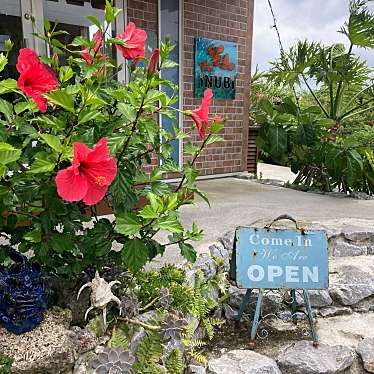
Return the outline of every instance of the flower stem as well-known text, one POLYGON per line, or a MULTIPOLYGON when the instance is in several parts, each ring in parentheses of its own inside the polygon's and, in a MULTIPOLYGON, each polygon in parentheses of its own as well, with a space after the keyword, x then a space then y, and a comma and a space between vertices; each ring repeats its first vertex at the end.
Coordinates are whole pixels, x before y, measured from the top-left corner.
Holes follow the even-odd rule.
POLYGON ((160 329, 160 327, 158 326, 150 325, 146 323, 137 320, 126 318, 118 317, 117 319, 121 321, 122 321, 140 326, 146 329, 153 331, 159 331, 160 329))

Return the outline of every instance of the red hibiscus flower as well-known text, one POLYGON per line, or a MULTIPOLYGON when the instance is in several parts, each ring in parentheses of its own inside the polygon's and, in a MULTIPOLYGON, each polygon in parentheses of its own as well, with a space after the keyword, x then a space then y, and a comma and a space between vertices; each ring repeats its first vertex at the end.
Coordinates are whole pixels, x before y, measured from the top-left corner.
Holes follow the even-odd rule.
POLYGON ((47 100, 42 94, 55 90, 58 83, 54 73, 50 67, 42 63, 36 53, 31 48, 25 48, 20 50, 16 67, 20 75, 18 82, 18 88, 22 90, 27 96, 32 97, 39 109, 43 112, 45 112, 47 108, 47 100))
POLYGON ((209 107, 210 109, 211 102, 213 95, 213 91, 209 88, 204 91, 204 96, 201 102, 201 105, 196 109, 192 111, 192 117, 194 121, 196 124, 199 134, 201 140, 204 140, 206 134, 208 134, 209 130, 209 107), (205 133, 204 135, 203 126, 203 122, 205 125, 205 133))
POLYGON ((125 46, 117 45, 116 44, 116 48, 121 51, 125 59, 129 60, 130 59, 134 59, 139 56, 145 56, 145 42, 147 38, 147 34, 144 30, 137 28, 133 22, 129 22, 129 23, 125 29, 126 30, 117 36, 125 42, 125 46))
POLYGON ((104 56, 100 51, 102 47, 103 43, 103 35, 101 31, 102 30, 97 30, 93 36, 93 40, 95 44, 94 48, 87 48, 83 49, 80 53, 81 57, 85 60, 87 64, 91 65, 94 61, 94 57, 96 57, 100 60, 105 60, 109 57, 108 56, 104 56))
POLYGON ((70 202, 83 200, 86 205, 93 205, 102 200, 109 186, 113 181, 117 173, 117 167, 115 159, 109 155, 109 151, 106 138, 102 138, 91 151, 85 144, 79 143, 74 143, 74 158, 71 166, 58 172, 56 178, 57 191, 60 197, 65 200, 70 202))
POLYGON ((158 48, 156 48, 153 52, 150 58, 148 66, 148 76, 152 75, 156 70, 158 66, 158 62, 160 53, 160 49, 158 48))

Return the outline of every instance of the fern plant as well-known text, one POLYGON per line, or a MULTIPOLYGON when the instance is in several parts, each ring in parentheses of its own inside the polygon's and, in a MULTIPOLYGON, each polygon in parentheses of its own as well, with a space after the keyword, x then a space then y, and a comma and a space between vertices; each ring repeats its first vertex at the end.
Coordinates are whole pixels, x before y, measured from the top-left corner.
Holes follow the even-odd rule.
POLYGON ((205 366, 207 363, 207 359, 204 354, 201 353, 201 349, 206 346, 206 342, 200 339, 195 339, 193 338, 194 332, 194 326, 193 322, 190 322, 183 337, 182 341, 186 349, 186 352, 188 356, 197 362, 202 364, 205 366))
POLYGON ((166 367, 168 371, 168 374, 181 374, 183 373, 185 368, 185 364, 183 354, 180 350, 176 348, 176 349, 172 350, 168 357, 166 361, 166 367))
POLYGON ((145 337, 139 345, 138 349, 136 354, 138 362, 134 364, 134 368, 138 374, 166 374, 164 369, 160 366, 160 362, 163 352, 164 347, 160 335, 156 332, 147 332, 145 337))
POLYGON ((108 345, 112 348, 122 348, 127 349, 129 345, 129 342, 127 336, 126 336, 124 331, 117 327, 114 327, 113 329, 111 338, 108 345))

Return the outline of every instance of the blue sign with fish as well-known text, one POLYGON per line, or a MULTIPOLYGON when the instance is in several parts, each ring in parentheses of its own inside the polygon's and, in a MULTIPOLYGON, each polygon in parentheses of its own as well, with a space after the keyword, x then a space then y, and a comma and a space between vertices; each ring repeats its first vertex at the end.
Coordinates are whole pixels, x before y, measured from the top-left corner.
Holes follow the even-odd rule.
POLYGON ((234 259, 235 263, 235 278, 238 286, 249 289, 278 289, 282 288, 293 289, 326 289, 328 285, 328 244, 326 232, 321 230, 280 229, 270 228, 239 227, 236 232, 236 245, 234 259))
POLYGON ((237 54, 238 56, 237 44, 233 42, 196 37, 195 40, 195 61, 194 84, 194 97, 200 98, 204 96, 204 91, 208 88, 213 89, 214 99, 235 99, 236 84, 237 76, 237 54))

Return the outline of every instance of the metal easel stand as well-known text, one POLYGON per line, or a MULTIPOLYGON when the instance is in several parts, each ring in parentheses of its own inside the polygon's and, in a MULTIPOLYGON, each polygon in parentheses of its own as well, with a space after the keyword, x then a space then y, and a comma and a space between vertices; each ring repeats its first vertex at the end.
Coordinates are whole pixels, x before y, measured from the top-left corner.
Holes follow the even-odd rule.
MULTIPOLYGON (((258 299, 257 300, 255 314, 251 329, 250 347, 255 347, 256 336, 258 327, 261 321, 261 314, 262 306, 264 295, 264 289, 259 289, 258 299)), ((310 327, 311 332, 311 336, 313 340, 313 345, 318 347, 318 337, 317 333, 315 329, 314 322, 310 300, 307 290, 303 289, 303 297, 306 308, 306 313, 310 327)), ((251 295, 253 291, 252 289, 247 289, 246 293, 243 298, 240 306, 238 314, 236 317, 237 321, 240 321, 247 306, 249 304, 251 295)), ((292 288, 291 293, 291 303, 292 317, 293 323, 297 323, 296 313, 298 305, 296 301, 296 290, 292 288)))

